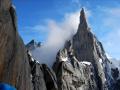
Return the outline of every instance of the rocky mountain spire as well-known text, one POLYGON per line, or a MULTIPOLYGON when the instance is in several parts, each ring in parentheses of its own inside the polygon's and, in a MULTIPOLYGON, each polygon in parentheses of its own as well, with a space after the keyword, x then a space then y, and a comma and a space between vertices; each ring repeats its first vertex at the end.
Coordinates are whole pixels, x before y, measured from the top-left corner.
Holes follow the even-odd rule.
POLYGON ((78 27, 77 33, 74 35, 73 40, 73 44, 74 52, 77 57, 77 58, 79 61, 88 60, 93 60, 90 58, 93 58, 93 54, 90 52, 93 52, 94 47, 93 43, 94 45, 94 36, 90 31, 88 27, 86 18, 85 13, 83 7, 80 13, 80 23, 78 27))
POLYGON ((80 13, 80 25, 82 26, 86 26, 87 28, 87 23, 85 14, 84 9, 83 7, 80 13))
POLYGON ((80 12, 80 21, 76 35, 79 37, 82 37, 80 36, 84 34, 87 35, 85 34, 91 30, 89 29, 88 26, 85 13, 84 10, 84 8, 82 8, 82 10, 80 12))
POLYGON ((76 57, 78 61, 84 61, 91 62, 94 68, 94 72, 96 73, 95 75, 95 79, 97 86, 100 89, 98 90, 103 90, 101 89, 105 86, 104 82, 105 84, 105 75, 103 69, 101 67, 101 63, 99 61, 101 58, 103 62, 105 61, 106 57, 104 54, 104 50, 102 48, 101 44, 97 39, 93 33, 92 33, 88 27, 85 15, 85 13, 83 7, 80 13, 80 22, 77 33, 74 35, 73 40, 73 49, 75 56, 76 57), (99 81, 98 79, 99 77, 99 81))

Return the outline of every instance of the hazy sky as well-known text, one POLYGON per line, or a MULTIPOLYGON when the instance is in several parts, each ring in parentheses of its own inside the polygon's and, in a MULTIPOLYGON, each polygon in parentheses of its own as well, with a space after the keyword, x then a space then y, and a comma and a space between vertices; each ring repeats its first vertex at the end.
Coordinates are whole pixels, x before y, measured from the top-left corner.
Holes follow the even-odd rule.
POLYGON ((98 38, 103 44, 104 48, 109 55, 116 58, 120 59, 120 13, 120 0, 13 0, 14 5, 15 5, 18 17, 18 26, 19 32, 25 43, 28 43, 31 39, 35 39, 36 41, 40 41, 45 43, 48 42, 53 43, 51 44, 56 45, 60 43, 56 41, 59 39, 62 40, 62 39, 66 39, 63 34, 65 33, 69 33, 69 29, 73 30, 73 32, 76 31, 77 27, 79 20, 79 13, 81 9, 81 7, 84 7, 85 9, 88 20, 89 26, 93 32, 94 33, 95 33, 98 38), (64 30, 65 31, 60 31, 60 30, 64 30), (54 43, 53 41, 54 39, 54 43))

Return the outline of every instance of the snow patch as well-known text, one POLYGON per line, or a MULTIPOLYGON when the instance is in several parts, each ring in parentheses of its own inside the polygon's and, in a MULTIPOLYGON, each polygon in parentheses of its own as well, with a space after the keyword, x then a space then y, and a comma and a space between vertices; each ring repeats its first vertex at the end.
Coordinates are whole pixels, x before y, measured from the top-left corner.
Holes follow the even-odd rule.
POLYGON ((31 52, 29 50, 28 53, 32 61, 35 61, 33 57, 32 56, 31 52))
POLYGON ((12 7, 16 10, 15 4, 14 6, 12 3, 12 7))
POLYGON ((32 61, 36 61, 32 58, 31 59, 32 61))
POLYGON ((99 61, 102 65, 103 62, 101 58, 99 58, 99 61))
POLYGON ((68 59, 68 57, 64 57, 60 59, 63 61, 67 61, 68 59))
POLYGON ((36 60, 36 63, 38 63, 40 62, 36 60))
POLYGON ((90 65, 91 65, 91 62, 83 61, 79 63, 90 65))
POLYGON ((30 76, 32 82, 33 75, 32 77, 32 73, 30 76))
POLYGON ((108 59, 112 59, 112 58, 107 52, 106 55, 108 59))

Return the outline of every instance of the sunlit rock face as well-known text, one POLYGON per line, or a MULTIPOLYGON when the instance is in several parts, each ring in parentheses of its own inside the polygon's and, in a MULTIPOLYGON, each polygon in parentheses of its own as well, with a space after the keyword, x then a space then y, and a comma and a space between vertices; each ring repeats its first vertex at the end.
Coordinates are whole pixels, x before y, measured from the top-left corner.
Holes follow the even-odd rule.
POLYGON ((73 38, 73 50, 75 51, 73 51, 75 55, 79 62, 80 61, 87 61, 91 62, 94 68, 95 74, 96 83, 98 88, 100 89, 104 89, 106 86, 106 80, 104 72, 104 68, 102 66, 102 62, 107 62, 107 56, 106 58, 105 53, 101 44, 97 39, 94 34, 90 31, 90 29, 87 24, 86 21, 84 10, 83 9, 81 10, 80 23, 78 29, 78 31, 73 38))
POLYGON ((110 74, 113 73, 116 78, 118 76, 115 76, 115 73, 120 73, 113 69, 111 73, 111 64, 106 55, 102 45, 100 41, 99 42, 94 34, 93 34, 88 26, 86 19, 85 13, 83 8, 80 13, 80 23, 78 27, 78 31, 77 32, 70 41, 67 41, 63 49, 59 51, 56 57, 56 61, 53 66, 53 68, 56 74, 58 80, 58 84, 59 90, 98 90, 117 90, 118 87, 120 86, 118 84, 116 89, 114 86, 112 85, 116 85, 114 82, 119 82, 119 80, 115 81, 114 79, 113 81, 113 75, 110 74))
POLYGON ((67 61, 64 61, 64 57, 65 59, 64 55, 62 59, 61 57, 61 53, 64 54, 67 52, 64 50, 62 51, 61 51, 58 53, 57 60, 54 65, 53 68, 56 73, 57 78, 58 82, 58 86, 59 90, 77 90, 75 89, 80 90, 99 90, 96 84, 95 78, 95 74, 94 69, 91 63, 92 62, 86 62, 84 61, 80 62, 76 59, 74 55, 73 55, 68 52, 67 53, 67 59, 68 57, 67 61))

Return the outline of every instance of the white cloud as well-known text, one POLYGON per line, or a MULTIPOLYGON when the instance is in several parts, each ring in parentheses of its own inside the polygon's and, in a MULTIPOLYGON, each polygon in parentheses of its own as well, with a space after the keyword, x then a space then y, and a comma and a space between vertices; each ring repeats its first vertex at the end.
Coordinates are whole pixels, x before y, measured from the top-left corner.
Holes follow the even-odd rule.
POLYGON ((29 32, 30 29, 32 32, 37 32, 37 33, 41 32, 45 32, 49 30, 47 29, 49 28, 45 27, 45 25, 38 25, 40 24, 33 26, 27 26, 23 28, 29 32))
POLYGON ((120 58, 119 53, 120 55, 120 41, 119 43, 120 35, 120 8, 108 8, 104 9, 104 12, 103 12, 106 16, 104 19, 103 17, 104 21, 104 25, 109 28, 110 28, 109 34, 108 32, 103 38, 103 43, 106 50, 110 55, 116 58, 120 58))
MULTIPOLYGON (((48 25, 44 27, 46 27, 50 30, 47 31, 49 32, 48 37, 46 40, 46 41, 42 47, 41 45, 41 48, 35 50, 33 53, 34 58, 40 62, 41 63, 45 63, 49 65, 51 67, 52 65, 55 61, 56 55, 58 51, 62 48, 63 48, 65 41, 70 39, 76 32, 78 27, 79 22, 80 10, 77 11, 72 13, 67 13, 65 14, 63 19, 62 22, 58 22, 54 20, 50 20, 48 21, 48 25)), ((88 18, 90 15, 90 11, 86 10, 88 18)))

